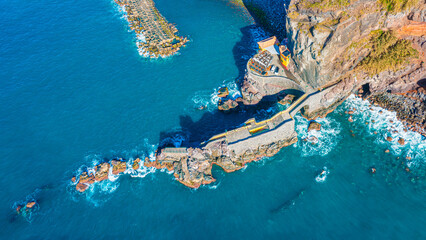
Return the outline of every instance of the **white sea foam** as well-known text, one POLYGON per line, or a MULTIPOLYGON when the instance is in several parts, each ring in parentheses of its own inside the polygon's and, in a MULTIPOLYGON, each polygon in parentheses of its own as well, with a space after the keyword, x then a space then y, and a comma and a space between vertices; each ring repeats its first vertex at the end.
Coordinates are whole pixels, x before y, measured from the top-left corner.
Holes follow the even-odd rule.
POLYGON ((191 99, 192 105, 192 109, 199 109, 206 110, 211 112, 216 110, 220 98, 217 96, 218 92, 218 90, 222 87, 227 87, 229 92, 229 97, 227 97, 231 99, 235 99, 242 96, 235 81, 233 80, 225 80, 222 85, 215 88, 215 89, 204 91, 200 91, 196 92, 194 96, 191 99))
POLYGON ((340 139, 339 134, 341 130, 341 126, 336 120, 329 118, 317 118, 315 121, 321 124, 321 130, 319 131, 313 130, 308 132, 308 127, 310 122, 299 114, 294 117, 296 121, 296 130, 298 134, 299 140, 294 146, 295 147, 301 148, 301 152, 302 156, 316 156, 314 155, 324 156, 331 152, 337 144, 340 139))
POLYGON ((352 115, 355 123, 364 124, 366 127, 370 136, 375 136, 376 143, 387 146, 392 154, 397 155, 401 155, 405 158, 408 157, 407 165, 410 167, 420 163, 426 163, 426 138, 414 131, 407 130, 402 122, 398 120, 396 112, 389 111, 380 107, 372 105, 366 100, 351 95, 345 102, 345 109, 356 109, 352 115), (399 138, 403 138, 405 142, 404 146, 398 143, 399 138), (386 140, 387 137, 392 137, 391 141, 386 140), (366 121, 370 124, 365 125, 366 121))

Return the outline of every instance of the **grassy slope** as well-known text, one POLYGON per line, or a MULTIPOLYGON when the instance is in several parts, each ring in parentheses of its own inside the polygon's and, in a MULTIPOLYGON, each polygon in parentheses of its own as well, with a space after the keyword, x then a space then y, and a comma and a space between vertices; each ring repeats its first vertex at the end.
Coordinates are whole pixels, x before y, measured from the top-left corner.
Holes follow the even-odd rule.
POLYGON ((358 66, 358 67, 366 72, 371 75, 377 74, 383 71, 387 70, 391 70, 396 71, 400 69, 409 62, 412 58, 418 58, 418 54, 417 50, 413 49, 410 41, 402 39, 399 39, 393 35, 391 31, 386 31, 378 30, 371 33, 369 39, 364 48, 368 48, 372 50, 369 55, 362 60, 358 66))

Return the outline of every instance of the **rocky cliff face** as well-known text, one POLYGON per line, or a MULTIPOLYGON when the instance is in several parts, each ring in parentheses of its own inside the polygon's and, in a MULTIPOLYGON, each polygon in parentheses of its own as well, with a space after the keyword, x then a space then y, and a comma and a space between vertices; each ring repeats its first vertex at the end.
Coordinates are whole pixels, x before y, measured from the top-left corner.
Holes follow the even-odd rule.
MULTIPOLYGON (((412 120, 420 127, 426 128, 426 119, 415 117, 416 114, 424 117, 425 101, 422 90, 426 87, 426 68, 425 64, 426 42, 426 0, 396 0, 390 1, 374 0, 291 0, 281 4, 285 6, 285 13, 276 12, 275 16, 280 16, 286 20, 285 29, 281 29, 288 39, 288 46, 292 53, 292 61, 290 65, 290 70, 300 82, 315 88, 334 82, 341 81, 322 100, 327 109, 317 109, 313 112, 324 113, 337 106, 350 94, 362 88, 364 97, 372 97, 386 93, 386 98, 381 97, 375 98, 375 102, 389 109, 394 108, 402 120, 412 120), (401 113, 401 108, 394 105, 416 105, 415 109, 401 113), (409 97, 413 92, 417 92, 419 97, 409 97), (386 103, 380 103, 382 99, 387 99, 386 103), (393 99, 394 104, 390 104, 389 99, 393 99)), ((261 0, 253 0, 259 6, 265 6, 271 1, 261 0)), ((269 8, 264 7, 264 11, 272 14, 269 8)), ((310 117, 316 117, 311 111, 310 117)), ((276 17, 270 20, 275 23, 276 17)))

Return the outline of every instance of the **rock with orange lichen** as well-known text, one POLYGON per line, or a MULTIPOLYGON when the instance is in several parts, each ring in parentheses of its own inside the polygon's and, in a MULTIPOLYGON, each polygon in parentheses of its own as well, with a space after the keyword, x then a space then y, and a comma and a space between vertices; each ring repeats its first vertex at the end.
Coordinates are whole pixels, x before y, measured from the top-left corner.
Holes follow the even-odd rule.
POLYGON ((136 159, 135 159, 132 165, 132 167, 135 171, 136 170, 140 168, 140 164, 141 160, 138 158, 136 159))
POLYGON ((117 160, 113 160, 111 161, 112 169, 112 173, 115 175, 117 175, 123 172, 127 169, 126 162, 124 161, 117 160))
POLYGON ((321 129, 321 124, 315 121, 311 121, 309 124, 308 129, 308 131, 317 130, 315 131, 320 131, 321 129))
POLYGON ((102 163, 96 166, 95 167, 95 179, 97 182, 102 181, 108 179, 109 170, 110 168, 110 164, 106 162, 104 163, 102 163))
POLYGON ((33 208, 36 203, 37 202, 32 201, 30 203, 29 201, 26 205, 27 210, 28 209, 33 208))
POLYGON ((80 192, 83 192, 88 189, 90 185, 86 183, 78 183, 76 186, 76 190, 80 192))
POLYGON ((87 172, 83 172, 80 176, 79 179, 79 183, 92 184, 95 182, 95 178, 93 174, 92 173, 88 174, 87 172))

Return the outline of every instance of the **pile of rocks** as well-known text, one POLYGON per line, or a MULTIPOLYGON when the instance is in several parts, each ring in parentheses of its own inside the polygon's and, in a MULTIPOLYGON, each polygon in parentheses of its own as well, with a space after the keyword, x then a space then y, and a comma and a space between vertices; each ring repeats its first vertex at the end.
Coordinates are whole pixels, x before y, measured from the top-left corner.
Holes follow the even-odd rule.
MULTIPOLYGON (((121 159, 114 159, 109 162, 104 162, 99 164, 94 167, 94 172, 85 171, 78 176, 78 182, 76 177, 71 178, 72 182, 77 182, 76 188, 79 192, 83 192, 87 190, 90 186, 92 184, 96 182, 100 182, 108 179, 111 169, 112 175, 118 175, 124 172, 127 168, 127 164, 125 160, 121 159)), ((138 157, 133 163, 132 167, 134 170, 139 169, 141 160, 138 157)))
POLYGON ((407 129, 418 132, 424 136, 426 136, 426 91, 421 88, 414 90, 404 94, 381 93, 369 97, 370 102, 374 104, 392 111, 394 111, 397 113, 397 117, 404 123, 407 129))

